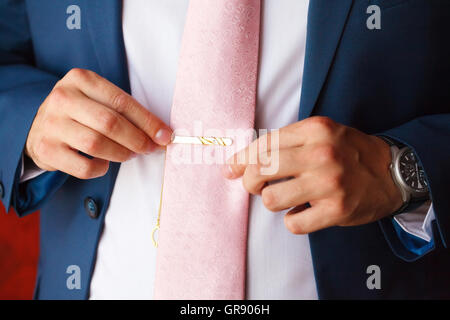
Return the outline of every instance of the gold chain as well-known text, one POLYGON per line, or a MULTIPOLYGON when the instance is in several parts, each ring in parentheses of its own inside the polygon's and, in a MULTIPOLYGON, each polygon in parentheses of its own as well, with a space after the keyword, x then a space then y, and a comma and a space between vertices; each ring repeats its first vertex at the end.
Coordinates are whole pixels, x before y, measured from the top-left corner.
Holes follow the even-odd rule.
POLYGON ((166 151, 164 155, 164 159, 163 172, 161 189, 160 196, 158 211, 157 219, 156 224, 153 229, 151 234, 152 240, 152 242, 155 248, 158 248, 158 243, 155 237, 156 232, 159 231, 160 227, 161 207, 162 207, 163 191, 164 184, 165 168, 166 160, 167 148, 166 151))
MULTIPOLYGON (((203 145, 209 145, 228 146, 233 144, 233 140, 231 138, 223 137, 207 137, 201 136, 193 137, 189 137, 173 136, 171 143, 176 143, 195 144, 199 143, 203 145)), ((163 194, 164 181, 166 161, 167 148, 164 157, 164 161, 162 182, 158 212, 156 224, 153 229, 151 234, 153 246, 158 249, 158 242, 155 237, 156 233, 160 230, 160 221, 162 204, 163 194)))

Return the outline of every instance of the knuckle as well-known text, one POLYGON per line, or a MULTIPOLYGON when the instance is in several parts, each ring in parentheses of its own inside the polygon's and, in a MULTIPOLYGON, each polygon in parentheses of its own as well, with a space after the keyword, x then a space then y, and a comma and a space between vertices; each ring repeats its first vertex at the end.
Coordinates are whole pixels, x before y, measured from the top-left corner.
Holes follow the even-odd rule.
POLYGON ((330 136, 332 135, 336 127, 336 124, 331 118, 322 116, 316 116, 311 118, 310 117, 310 122, 311 126, 325 135, 330 136))
POLYGON ((44 119, 42 119, 42 129, 47 132, 55 132, 56 129, 57 131, 57 127, 59 122, 59 118, 53 115, 49 114, 44 117, 44 119))
POLYGON ((290 217, 289 215, 285 215, 284 220, 285 225, 288 230, 293 234, 299 235, 300 234, 304 234, 304 232, 299 224, 297 224, 295 220, 290 217))
POLYGON ((117 129, 119 125, 119 119, 117 116, 110 112, 102 112, 98 117, 98 121, 100 125, 102 130, 105 132, 115 132, 117 129))
POLYGON ((66 89, 62 86, 59 86, 54 88, 49 96, 49 102, 51 105, 55 105, 60 106, 64 105, 68 98, 68 93, 66 89))
POLYGON ((129 97, 124 92, 120 92, 113 95, 112 94, 111 101, 111 106, 118 112, 122 114, 127 112, 130 109, 131 105, 129 101, 129 97))
POLYGON ((328 177, 328 182, 327 182, 334 190, 341 191, 343 196, 346 194, 343 192, 345 185, 345 177, 343 173, 343 171, 338 169, 339 170, 335 170, 335 172, 328 177))
POLYGON ((261 195, 264 206, 269 210, 274 212, 277 211, 277 200, 275 195, 273 191, 269 188, 264 188, 261 195))
POLYGON ((333 163, 338 162, 340 157, 339 152, 339 151, 334 145, 330 144, 325 144, 318 146, 316 149, 316 159, 321 163, 333 163))
POLYGON ((73 68, 68 72, 66 76, 70 79, 74 80, 75 81, 84 81, 89 80, 92 73, 91 71, 85 69, 79 68, 73 68))
POLYGON ((137 134, 134 140, 134 146, 137 151, 141 152, 145 152, 149 149, 150 143, 149 139, 143 134, 137 134))
POLYGON ((36 157, 41 161, 45 161, 46 158, 47 160, 51 152, 51 145, 47 138, 42 137, 37 139, 36 143, 32 149, 33 152, 36 157))
POLYGON ((86 153, 92 155, 96 153, 101 149, 103 140, 101 135, 92 133, 93 134, 87 134, 86 136, 82 137, 82 144, 86 153))
POLYGON ((311 123, 321 128, 325 128, 325 129, 329 128, 333 128, 335 126, 335 122, 330 118, 325 116, 315 116, 310 118, 311 123))
POLYGON ((56 88, 62 87, 64 86, 66 81, 66 77, 64 77, 58 80, 53 88, 53 90, 56 88))

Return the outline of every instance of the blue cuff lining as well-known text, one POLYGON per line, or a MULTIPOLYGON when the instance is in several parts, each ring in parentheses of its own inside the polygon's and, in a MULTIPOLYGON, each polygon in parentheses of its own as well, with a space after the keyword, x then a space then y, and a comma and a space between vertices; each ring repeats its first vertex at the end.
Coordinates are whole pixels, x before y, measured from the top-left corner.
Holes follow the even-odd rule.
POLYGON ((14 198, 16 202, 15 204, 16 212, 20 215, 35 211, 55 192, 67 179, 67 174, 59 171, 52 172, 46 172, 28 181, 21 183, 18 182, 20 178, 16 177, 15 196, 14 198))
POLYGON ((419 256, 423 255, 434 248, 434 238, 429 242, 426 241, 403 230, 399 224, 392 218, 392 223, 394 227, 396 233, 399 239, 404 246, 410 251, 414 253, 419 256))

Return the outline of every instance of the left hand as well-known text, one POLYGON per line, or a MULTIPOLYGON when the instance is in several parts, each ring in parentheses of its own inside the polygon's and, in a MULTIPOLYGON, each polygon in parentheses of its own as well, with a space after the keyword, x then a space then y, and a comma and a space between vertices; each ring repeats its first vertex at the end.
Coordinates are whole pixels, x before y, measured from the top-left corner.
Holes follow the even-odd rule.
POLYGON ((270 210, 275 212, 292 208, 285 216, 286 227, 294 234, 305 234, 333 226, 353 226, 373 222, 394 213, 403 204, 400 192, 394 183, 389 170, 391 155, 389 145, 379 138, 337 123, 327 117, 312 117, 279 129, 279 142, 275 150, 271 150, 273 143, 269 140, 277 137, 272 134, 261 137, 253 142, 250 146, 234 155, 228 162, 224 175, 231 180, 242 176, 245 189, 252 194, 261 195, 264 205, 270 210), (278 168, 268 174, 263 159, 269 159, 278 159, 278 168), (268 139, 266 150, 258 150, 257 145, 262 145, 260 139, 268 139), (251 165, 252 153, 256 153, 257 162, 251 165), (276 183, 267 184, 284 178, 290 178, 276 183))

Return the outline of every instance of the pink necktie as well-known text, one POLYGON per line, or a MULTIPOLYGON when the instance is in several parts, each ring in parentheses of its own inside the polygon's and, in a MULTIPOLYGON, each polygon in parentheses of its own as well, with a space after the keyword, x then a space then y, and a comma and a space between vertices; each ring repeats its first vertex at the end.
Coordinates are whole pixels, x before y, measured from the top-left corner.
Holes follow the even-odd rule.
MULTIPOLYGON (((159 232, 154 299, 245 299, 245 287, 248 209, 249 197, 240 180, 228 180, 223 177, 221 164, 192 163, 198 160, 198 154, 211 158, 231 147, 200 145, 183 146, 172 144, 167 147, 161 214, 161 228, 159 232), (190 163, 178 152, 187 146, 191 152, 190 163)), ((245 129, 253 129, 254 121, 258 60, 260 13, 260 0, 190 0, 183 38, 171 115, 171 125, 174 130, 190 136, 210 136, 206 132, 216 132, 215 136, 229 137, 237 141, 239 137, 233 133, 245 129)))

